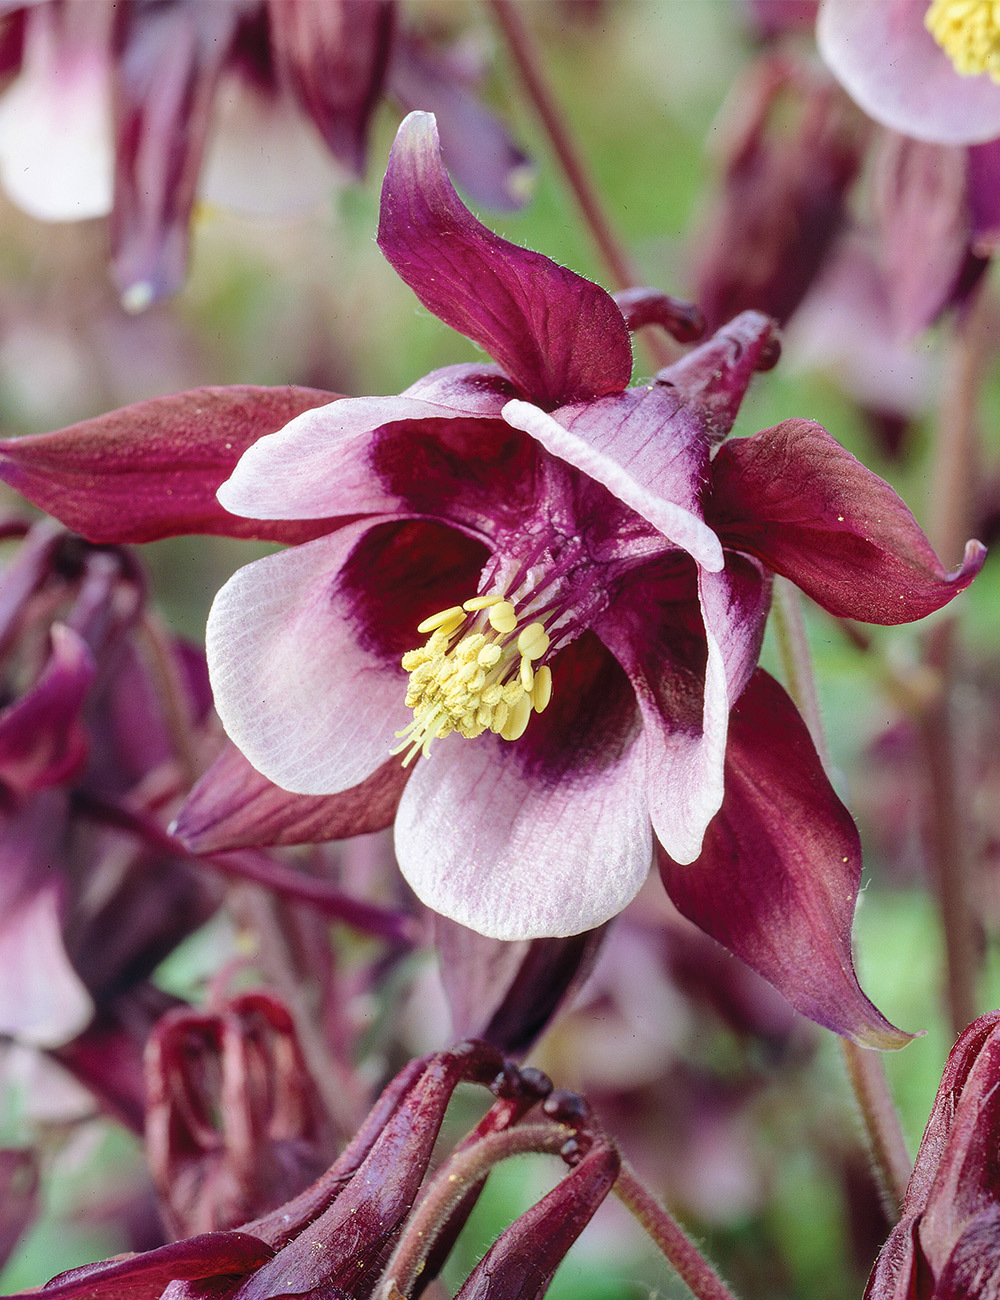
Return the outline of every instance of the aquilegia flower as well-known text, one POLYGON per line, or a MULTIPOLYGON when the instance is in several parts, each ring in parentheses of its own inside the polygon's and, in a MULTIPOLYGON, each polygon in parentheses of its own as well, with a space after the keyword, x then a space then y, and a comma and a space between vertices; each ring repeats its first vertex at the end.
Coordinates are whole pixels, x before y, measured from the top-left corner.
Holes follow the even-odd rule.
POLYGON ((816 36, 824 59, 852 96, 871 117, 900 132, 922 140, 948 144, 976 144, 1000 137, 1000 19, 990 0, 821 0, 816 36))
POLYGON ((1000 1012, 994 1011, 980 1017, 963 1032, 950 1053, 901 1208, 901 1218, 887 1240, 871 1273, 864 1300, 994 1300, 1000 1285, 1000 1188, 996 1157, 1000 1123, 1000 1012))
MULTIPOLYGON (((679 909, 767 977, 806 1015, 871 1044, 901 1041, 861 993, 851 966, 850 929, 860 872, 860 845, 851 819, 829 785, 803 723, 781 687, 756 667, 774 571, 789 576, 834 614, 886 624, 911 620, 945 604, 982 566, 983 548, 971 542, 962 568, 948 576, 901 500, 814 423, 799 419, 722 446, 753 372, 777 359, 771 321, 748 311, 644 386, 627 388, 633 362, 625 314, 599 286, 486 230, 461 204, 442 165, 432 116, 413 113, 400 128, 383 189, 379 244, 426 307, 485 347, 499 364, 445 367, 396 397, 343 399, 318 408, 316 394, 243 390, 168 398, 61 433, 3 443, 0 475, 85 533, 149 538, 183 530, 256 533, 300 544, 241 569, 218 595, 209 621, 208 648, 219 716, 255 772, 247 781, 229 758, 206 776, 178 832, 197 849, 213 836, 213 802, 237 843, 272 842, 281 835, 271 796, 266 831, 253 823, 262 787, 293 792, 277 799, 290 826, 326 797, 326 825, 342 836, 395 821, 396 851, 403 873, 426 905, 484 934, 509 939, 573 934, 602 924, 635 896, 654 857, 679 909), (272 436, 255 440, 282 408, 303 412, 272 436), (205 489, 248 447, 214 503, 205 489), (164 498, 162 469, 169 464, 171 497, 164 498)), ((648 319, 652 299, 631 296, 630 318, 648 319)))

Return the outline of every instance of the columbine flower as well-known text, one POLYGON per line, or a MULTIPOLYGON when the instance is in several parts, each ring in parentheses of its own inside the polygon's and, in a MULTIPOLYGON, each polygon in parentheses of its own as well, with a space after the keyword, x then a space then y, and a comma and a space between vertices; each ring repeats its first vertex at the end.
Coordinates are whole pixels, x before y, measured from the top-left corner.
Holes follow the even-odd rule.
POLYGON ((997 1145, 1000 1130, 1000 1012, 994 1011, 979 1018, 965 1030, 951 1050, 902 1205, 900 1220, 883 1247, 866 1287, 865 1300, 992 1300, 1000 1282, 1000 1186, 997 1179, 997 1145))
POLYGON ((1000 137, 1000 21, 991 0, 821 0, 816 34, 823 57, 851 95, 870 116, 895 130, 919 139, 946 144, 974 144, 1000 137))
POLYGON ((540 1070, 519 1070, 483 1044, 465 1043, 409 1064, 392 1080, 351 1142, 325 1174, 292 1201, 236 1230, 205 1232, 156 1249, 76 1268, 53 1279, 42 1290, 53 1300, 155 1300, 159 1297, 213 1296, 217 1300, 281 1296, 367 1300, 372 1296, 419 1295, 440 1269, 475 1204, 489 1168, 508 1155, 531 1151, 559 1154, 568 1168, 560 1182, 502 1233, 471 1272, 458 1296, 491 1300, 513 1295, 541 1300, 559 1264, 615 1182, 621 1160, 581 1097, 555 1090, 540 1070), (462 1080, 489 1086, 496 1099, 479 1123, 424 1182, 448 1101, 462 1080))
MULTIPOLYGON (((962 568, 948 576, 900 499, 814 423, 799 419, 722 446, 752 373, 777 358, 769 319, 747 312, 647 385, 627 389, 632 361, 626 316, 598 286, 489 232, 461 205, 442 166, 432 117, 414 113, 401 128, 385 180, 379 238, 386 256, 429 309, 488 349, 500 366, 453 366, 426 377, 399 397, 344 399, 314 410, 315 394, 181 395, 63 433, 4 443, 0 474, 87 533, 151 537, 194 527, 303 542, 239 571, 218 596, 207 633, 217 703, 227 731, 258 772, 245 783, 229 757, 213 785, 231 831, 244 796, 243 844, 275 837, 275 800, 267 800, 267 832, 253 822, 267 780, 285 791, 284 816, 297 825, 306 800, 329 799, 323 816, 343 834, 394 820, 402 872, 428 906, 490 936, 512 939, 572 934, 602 924, 636 894, 655 852, 666 887, 681 911, 770 979, 806 1015, 871 1044, 901 1041, 858 989, 848 940, 860 869, 860 847, 851 818, 832 792, 801 719, 780 686, 756 668, 773 571, 787 575, 834 614, 889 624, 917 618, 946 603, 980 568, 983 548, 971 542, 962 568), (241 409, 243 458, 213 504, 204 489, 234 460, 241 409), (254 442, 283 404, 304 412, 278 433, 254 442), (171 465, 173 500, 165 500, 158 472, 171 465)), ((212 773, 179 832, 193 845, 212 832, 212 773)), ((655 296, 631 296, 630 320, 648 320, 655 296)))
POLYGON ((403 105, 441 108, 450 156, 480 200, 502 208, 518 207, 526 199, 527 161, 445 57, 397 21, 395 0, 337 0, 333 4, 289 0, 214 0, 210 3, 76 0, 39 0, 4 5, 4 53, 19 72, 0 100, 0 176, 11 199, 42 220, 73 220, 109 214, 113 270, 125 307, 136 311, 181 288, 187 268, 188 229, 196 196, 251 212, 284 213, 315 204, 330 190, 339 167, 357 176, 364 168, 369 121, 383 94, 403 105))

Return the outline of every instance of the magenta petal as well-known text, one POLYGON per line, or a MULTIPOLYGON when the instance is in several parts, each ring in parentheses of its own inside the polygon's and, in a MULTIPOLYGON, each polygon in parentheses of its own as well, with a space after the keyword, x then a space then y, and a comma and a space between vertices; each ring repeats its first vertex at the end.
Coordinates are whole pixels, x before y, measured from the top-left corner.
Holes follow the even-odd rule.
POLYGON ((804 1015, 865 1046, 899 1048, 911 1038, 885 1020, 860 989, 853 969, 850 935, 861 869, 861 848, 854 822, 831 788, 802 719, 782 687, 758 669, 731 714, 726 760, 725 795, 722 808, 708 828, 701 857, 686 867, 660 852, 660 871, 668 894, 681 912, 764 976, 804 1015))
POLYGON ((482 934, 508 940, 569 936, 602 924, 631 901, 649 872, 652 848, 645 787, 645 749, 636 735, 635 704, 625 675, 591 637, 583 637, 554 658, 552 701, 543 715, 533 715, 523 738, 510 744, 491 732, 469 741, 454 734, 434 743, 429 759, 421 759, 403 794, 396 820, 396 853, 403 874, 425 905, 482 934))
POLYGON ((968 149, 968 198, 972 228, 973 251, 979 256, 984 257, 992 255, 1000 244, 1000 139, 968 149))
POLYGON ((235 386, 226 388, 205 388, 140 403, 53 433, 0 441, 0 478, 40 508, 93 542, 145 542, 188 532, 295 542, 317 536, 330 526, 303 520, 261 524, 231 515, 217 501, 216 492, 235 467, 243 452, 263 435, 281 428, 300 412, 333 401, 336 395, 305 388, 235 386))
POLYGON ((963 565, 947 574, 911 513, 895 492, 811 420, 791 419, 755 435, 725 443, 713 463, 711 492, 705 513, 725 545, 756 555, 771 569, 788 577, 822 606, 837 616, 888 625, 916 620, 946 604, 970 583, 982 566, 986 552, 979 542, 968 542, 963 565))
POLYGON ((924 25, 929 0, 821 0, 816 36, 822 57, 858 104, 874 119, 902 133, 922 140, 950 144, 978 143, 1000 136, 1000 87, 988 75, 961 77, 924 25))
POLYGON ((525 396, 547 407, 623 390, 631 376, 632 358, 629 334, 621 313, 605 290, 543 256, 506 241, 478 222, 459 200, 443 167, 434 117, 428 113, 410 113, 401 126, 391 154, 383 188, 378 240, 384 255, 425 306, 446 323, 481 345, 501 366, 525 396))
POLYGON ((207 5, 129 6, 120 25, 122 47, 115 58, 115 186, 110 228, 114 273, 127 309, 140 310, 181 288, 187 270, 188 228, 218 80, 239 25, 240 5, 232 0, 217 0, 207 5))
POLYGON ((360 176, 364 167, 368 124, 383 87, 389 58, 393 28, 393 0, 338 0, 320 5, 313 0, 268 0, 267 8, 271 48, 279 81, 290 88, 334 155, 360 176))
POLYGON ((243 847, 312 843, 370 833, 390 826, 408 775, 397 759, 389 759, 358 785, 337 795, 296 795, 279 788, 256 770, 233 744, 229 744, 194 787, 179 812, 173 833, 194 853, 205 854, 243 847))
POLYGON ((0 713, 0 782, 23 796, 57 783, 71 776, 85 760, 90 745, 81 718, 83 705, 96 671, 92 655, 83 639, 68 627, 56 623, 52 628, 52 652, 44 671, 33 688, 18 701, 0 713))
POLYGON ((227 733, 256 768, 281 787, 299 794, 327 794, 347 790, 365 780, 384 762, 410 716, 404 705, 405 679, 402 669, 355 639, 353 599, 340 585, 340 572, 371 524, 363 521, 309 543, 266 557, 238 571, 216 596, 207 623, 206 644, 215 703, 227 733))

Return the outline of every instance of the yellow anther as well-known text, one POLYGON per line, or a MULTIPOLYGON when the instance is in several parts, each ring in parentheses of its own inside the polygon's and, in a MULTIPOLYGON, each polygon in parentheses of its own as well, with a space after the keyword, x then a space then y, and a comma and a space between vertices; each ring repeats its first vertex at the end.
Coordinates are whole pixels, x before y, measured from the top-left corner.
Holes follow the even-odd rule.
POLYGON ((469 612, 474 612, 489 608, 498 604, 504 601, 503 595, 499 594, 490 594, 488 595, 476 596, 464 602, 462 607, 469 612))
POLYGON ((510 712, 508 704, 501 699, 493 708, 492 730, 502 735, 510 712))
POLYGON ((510 710, 510 714, 500 734, 505 740, 512 741, 518 739, 525 731, 532 711, 530 697, 523 693, 510 710))
POLYGON ((433 632, 449 624, 456 628, 463 620, 464 614, 461 606, 454 606, 437 613, 423 620, 417 627, 417 631, 422 634, 433 632))
POLYGON ((534 671, 530 659, 526 656, 522 655, 520 662, 519 675, 521 684, 526 692, 531 692, 534 678, 534 671))
POLYGON ((515 608, 511 602, 503 600, 489 608, 488 619, 492 627, 498 632, 505 634, 513 631, 517 623, 515 608))
POLYGON ((550 639, 542 623, 534 622, 525 627, 518 636, 517 645, 519 652, 530 660, 535 660, 541 658, 549 648, 550 639))
POLYGON ((480 650, 476 661, 484 668, 489 668, 493 666, 501 659, 503 652, 501 647, 495 643, 490 643, 480 650))
POLYGON ((924 16, 925 25, 961 76, 972 76, 988 73, 994 81, 1000 82, 1000 0, 933 0, 924 16))
POLYGON ((543 712, 550 701, 552 692, 552 675, 551 670, 547 665, 543 665, 535 672, 532 690, 532 699, 534 710, 539 713, 543 712))

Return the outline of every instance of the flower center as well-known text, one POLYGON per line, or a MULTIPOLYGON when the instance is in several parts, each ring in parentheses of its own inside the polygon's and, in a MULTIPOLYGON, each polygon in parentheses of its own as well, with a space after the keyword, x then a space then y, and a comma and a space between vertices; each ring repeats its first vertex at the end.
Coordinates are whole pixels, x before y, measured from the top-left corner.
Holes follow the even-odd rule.
POLYGON ((925 24, 937 43, 945 51, 959 75, 970 76, 988 73, 994 81, 1000 82, 1000 0, 933 0, 925 16, 925 24))
POLYGON ((466 738, 476 738, 489 729, 511 742, 525 732, 532 710, 541 714, 551 699, 552 679, 550 667, 537 664, 549 650, 550 636, 543 621, 519 619, 515 604, 499 592, 478 596, 429 617, 418 625, 417 632, 431 634, 423 647, 405 653, 401 666, 411 674, 405 703, 414 710, 414 720, 396 735, 403 739, 391 753, 407 751, 402 765, 407 766, 419 751, 427 757, 432 740, 456 731, 466 738))

